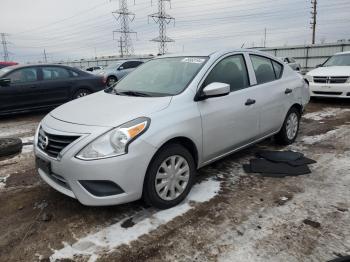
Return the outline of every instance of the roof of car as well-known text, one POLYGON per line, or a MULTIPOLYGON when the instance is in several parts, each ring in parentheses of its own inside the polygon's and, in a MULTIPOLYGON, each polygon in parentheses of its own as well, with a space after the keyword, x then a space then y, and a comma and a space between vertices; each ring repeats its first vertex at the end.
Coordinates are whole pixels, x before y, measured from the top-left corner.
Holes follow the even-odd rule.
POLYGON ((350 51, 344 51, 346 52, 341 52, 334 54, 336 55, 349 54, 350 54, 350 51))
POLYGON ((35 66, 60 66, 69 68, 73 68, 72 67, 64 65, 58 64, 17 64, 19 65, 15 65, 7 67, 9 69, 14 69, 23 68, 35 66))
POLYGON ((203 57, 207 56, 208 57, 217 56, 221 56, 229 53, 242 52, 247 52, 265 55, 269 56, 270 55, 266 53, 258 50, 252 49, 222 49, 224 50, 210 51, 200 51, 196 52, 180 53, 169 54, 159 57, 183 57, 187 56, 192 57, 198 57, 202 56, 203 57))

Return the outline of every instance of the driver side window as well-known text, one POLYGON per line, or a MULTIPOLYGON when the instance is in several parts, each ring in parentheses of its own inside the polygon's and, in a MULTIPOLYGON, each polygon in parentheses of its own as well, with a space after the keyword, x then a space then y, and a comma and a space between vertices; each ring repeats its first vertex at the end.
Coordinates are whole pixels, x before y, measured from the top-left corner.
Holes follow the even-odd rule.
POLYGON ((204 87, 214 82, 217 82, 229 84, 231 92, 232 92, 246 88, 249 86, 249 79, 247 70, 245 62, 243 55, 232 55, 234 56, 227 57, 222 60, 217 64, 215 66, 209 74, 204 83, 204 87))
POLYGON ((38 81, 37 73, 37 69, 35 68, 24 68, 16 70, 8 75, 7 78, 11 79, 11 83, 21 83, 38 81))

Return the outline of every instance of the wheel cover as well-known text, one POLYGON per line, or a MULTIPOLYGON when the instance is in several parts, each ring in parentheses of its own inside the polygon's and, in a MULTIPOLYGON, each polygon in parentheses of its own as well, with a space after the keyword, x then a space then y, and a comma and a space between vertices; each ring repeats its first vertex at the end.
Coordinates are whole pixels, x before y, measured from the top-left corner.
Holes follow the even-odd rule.
POLYGON ((76 97, 79 98, 83 97, 88 95, 88 92, 84 91, 80 92, 79 92, 76 97))
POLYGON ((117 82, 115 78, 113 77, 108 79, 108 84, 107 84, 110 88, 112 86, 117 82))
POLYGON ((187 188, 190 176, 190 169, 189 165, 187 161, 184 157, 178 155, 174 155, 169 157, 163 161, 158 169, 155 179, 155 186, 156 192, 159 197, 164 200, 169 201, 173 200, 179 197, 185 190, 187 188))
POLYGON ((296 113, 293 112, 288 116, 286 128, 287 137, 289 140, 293 140, 297 134, 299 125, 299 119, 296 113))

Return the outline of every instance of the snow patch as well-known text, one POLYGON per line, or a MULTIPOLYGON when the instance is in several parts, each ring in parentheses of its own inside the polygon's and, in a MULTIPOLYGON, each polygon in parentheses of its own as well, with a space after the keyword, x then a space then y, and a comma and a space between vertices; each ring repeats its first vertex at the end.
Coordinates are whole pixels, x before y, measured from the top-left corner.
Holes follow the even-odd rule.
POLYGON ((0 177, 0 189, 1 189, 5 188, 6 184, 6 180, 11 176, 9 175, 7 175, 3 177, 0 177))
POLYGON ((162 210, 147 216, 130 228, 123 228, 121 225, 125 220, 104 228, 96 233, 90 234, 80 239, 72 245, 64 242, 64 248, 58 250, 54 250, 54 254, 50 257, 50 261, 55 261, 61 259, 74 259, 75 256, 88 256, 91 262, 97 260, 101 251, 110 251, 123 244, 130 244, 130 242, 136 240, 142 235, 147 234, 156 229, 160 226, 169 222, 175 218, 184 214, 194 207, 190 202, 202 203, 208 201, 218 194, 220 190, 220 181, 208 180, 193 186, 192 190, 184 202, 172 208, 166 210, 162 210))
POLYGON ((302 142, 304 142, 306 144, 311 145, 319 142, 330 138, 336 134, 338 130, 336 129, 337 130, 332 130, 327 132, 327 133, 322 134, 313 136, 307 136, 302 138, 302 142))
POLYGON ((319 121, 324 120, 322 119, 333 117, 341 113, 348 112, 350 112, 350 109, 338 108, 326 108, 322 111, 321 111, 310 113, 304 115, 303 118, 312 120, 319 121))

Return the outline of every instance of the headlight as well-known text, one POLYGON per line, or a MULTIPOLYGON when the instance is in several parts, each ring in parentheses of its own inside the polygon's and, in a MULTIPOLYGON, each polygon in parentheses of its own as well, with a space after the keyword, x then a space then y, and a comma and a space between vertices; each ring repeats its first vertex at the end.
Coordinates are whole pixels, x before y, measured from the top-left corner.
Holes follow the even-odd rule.
POLYGON ((305 78, 309 83, 313 82, 313 76, 309 75, 306 75, 305 78))
POLYGON ((113 129, 102 135, 93 141, 81 150, 76 156, 78 158, 82 160, 92 160, 108 158, 117 156, 125 154, 128 152, 128 145, 147 130, 149 126, 150 122, 150 118, 141 117, 126 123, 118 127, 113 129))

